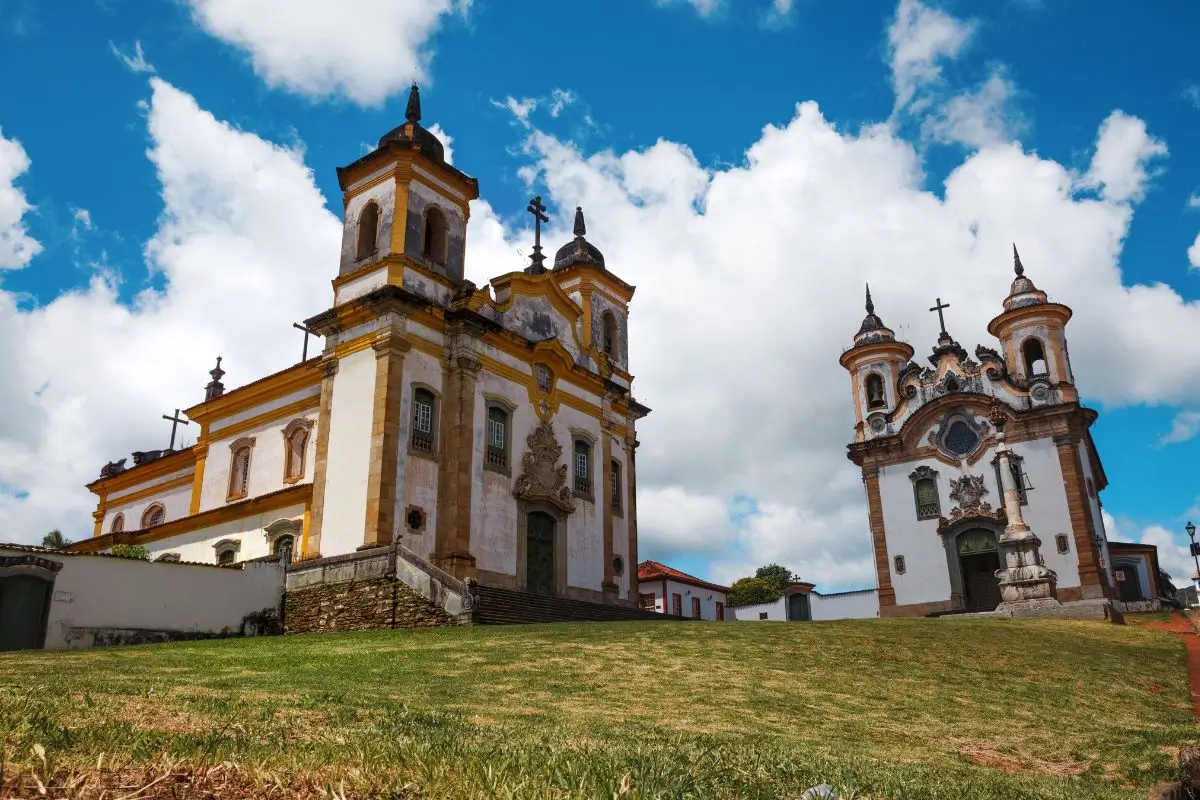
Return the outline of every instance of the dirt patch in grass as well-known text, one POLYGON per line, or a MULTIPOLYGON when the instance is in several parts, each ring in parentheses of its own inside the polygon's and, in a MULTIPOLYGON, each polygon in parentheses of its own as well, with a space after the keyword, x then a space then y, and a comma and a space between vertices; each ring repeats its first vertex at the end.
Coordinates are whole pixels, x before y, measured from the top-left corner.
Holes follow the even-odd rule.
POLYGON ((977 763, 1014 773, 1030 771, 1045 775, 1060 777, 1080 775, 1089 769, 1089 764, 1077 761, 1050 762, 1042 760, 1027 754, 1016 755, 999 751, 987 743, 958 740, 954 742, 954 749, 960 754, 977 763))

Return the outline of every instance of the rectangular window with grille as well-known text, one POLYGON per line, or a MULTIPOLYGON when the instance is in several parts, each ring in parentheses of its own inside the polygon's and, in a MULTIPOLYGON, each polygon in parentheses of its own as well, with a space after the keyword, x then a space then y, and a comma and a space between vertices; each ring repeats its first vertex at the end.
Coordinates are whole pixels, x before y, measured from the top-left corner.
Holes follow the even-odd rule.
POLYGON ((574 489, 576 493, 591 497, 592 491, 590 469, 590 445, 583 441, 576 441, 574 447, 574 489))
POLYGON ((413 410, 412 449, 423 452, 432 452, 434 443, 434 398, 432 392, 424 389, 418 389, 414 394, 413 410))
POLYGON ((651 593, 647 594, 640 594, 640 608, 653 611, 657 609, 657 598, 655 594, 651 593))
POLYGON ((622 507, 622 488, 620 470, 620 462, 613 460, 610 467, 610 478, 611 506, 614 511, 620 512, 622 507))
MULTIPOLYGON (((1027 479, 1024 473, 1020 459, 1010 454, 1009 459, 1011 479, 1014 486, 1018 492, 1020 505, 1028 505, 1027 490, 1027 479)), ((993 461, 993 465, 998 493, 1000 500, 1000 505, 1003 505, 1003 487, 998 458, 993 461)))
POLYGON ((507 466, 507 428, 508 414, 504 409, 493 406, 488 408, 487 433, 487 445, 485 455, 485 461, 488 465, 502 468, 507 466))
POLYGON ((917 507, 917 515, 919 519, 939 518, 940 513, 940 503, 937 483, 932 478, 923 478, 916 481, 914 488, 917 507))

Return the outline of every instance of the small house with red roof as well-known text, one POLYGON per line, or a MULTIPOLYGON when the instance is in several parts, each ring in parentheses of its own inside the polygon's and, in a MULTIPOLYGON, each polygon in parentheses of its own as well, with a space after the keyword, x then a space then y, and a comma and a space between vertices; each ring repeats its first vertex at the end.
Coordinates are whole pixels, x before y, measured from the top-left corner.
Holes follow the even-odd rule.
POLYGON ((726 619, 726 607, 728 587, 706 581, 655 561, 648 560, 639 563, 638 570, 639 601, 641 608, 661 613, 698 619, 722 621, 726 619))

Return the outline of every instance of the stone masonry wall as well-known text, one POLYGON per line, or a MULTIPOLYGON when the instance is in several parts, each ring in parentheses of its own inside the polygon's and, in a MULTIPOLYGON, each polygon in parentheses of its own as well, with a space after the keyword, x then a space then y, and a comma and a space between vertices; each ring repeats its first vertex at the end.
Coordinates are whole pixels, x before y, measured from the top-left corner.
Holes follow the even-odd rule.
POLYGON ((455 620, 443 610, 428 601, 405 584, 388 577, 338 583, 324 583, 286 591, 284 602, 284 616, 285 634, 325 632, 449 626, 455 624, 455 620))

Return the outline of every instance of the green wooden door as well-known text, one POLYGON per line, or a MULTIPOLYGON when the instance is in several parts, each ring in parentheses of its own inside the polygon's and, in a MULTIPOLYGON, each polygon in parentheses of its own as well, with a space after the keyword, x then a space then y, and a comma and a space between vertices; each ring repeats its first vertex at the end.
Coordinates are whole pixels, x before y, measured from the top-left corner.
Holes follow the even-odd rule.
POLYGON ((791 621, 811 621, 810 603, 808 595, 801 593, 795 593, 789 596, 789 602, 788 619, 791 621))
POLYGON ((28 649, 37 649, 43 646, 46 612, 50 596, 51 583, 33 576, 14 576, 0 580, 0 651, 28 649))
POLYGON ((555 592, 555 555, 554 551, 555 519, 543 512, 532 512, 527 519, 527 591, 534 594, 553 596, 555 592))

